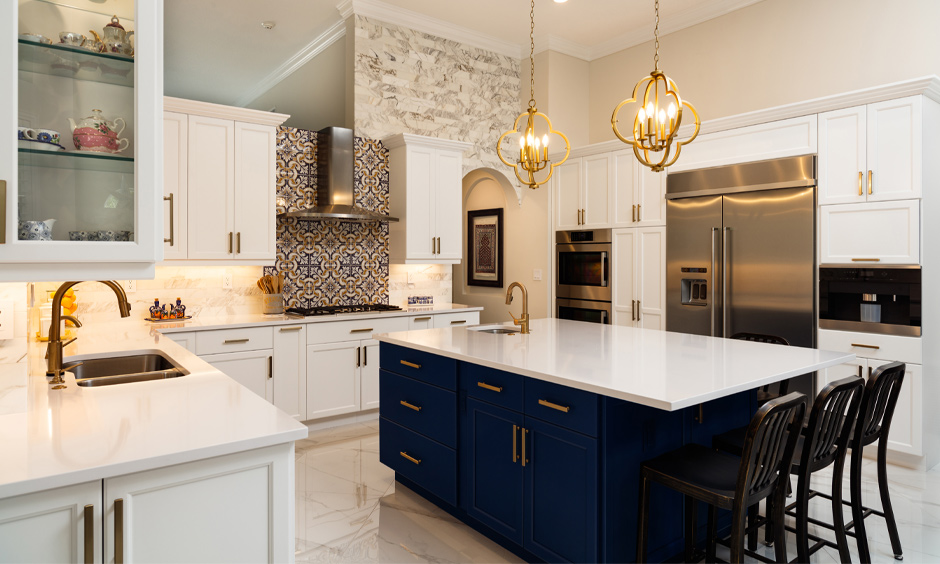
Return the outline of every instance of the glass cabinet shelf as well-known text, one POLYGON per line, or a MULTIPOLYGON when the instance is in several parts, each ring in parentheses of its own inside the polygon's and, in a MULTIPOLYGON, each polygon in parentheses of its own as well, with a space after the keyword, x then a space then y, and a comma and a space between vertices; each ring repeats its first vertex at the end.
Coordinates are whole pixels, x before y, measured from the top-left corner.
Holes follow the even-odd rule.
POLYGON ((19 39, 19 70, 86 81, 118 85, 132 88, 134 84, 134 59, 109 53, 97 53, 80 48, 56 44, 43 44, 21 39, 19 39))
POLYGON ((19 165, 23 166, 87 171, 110 172, 129 174, 134 172, 134 159, 130 157, 91 152, 65 151, 54 152, 29 149, 19 149, 19 165))

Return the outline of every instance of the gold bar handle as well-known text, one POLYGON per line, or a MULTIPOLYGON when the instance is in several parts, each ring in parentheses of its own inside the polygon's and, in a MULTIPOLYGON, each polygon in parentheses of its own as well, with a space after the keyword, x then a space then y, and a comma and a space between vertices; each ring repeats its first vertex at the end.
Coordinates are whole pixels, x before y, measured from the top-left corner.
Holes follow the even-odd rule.
POLYGON ((851 258, 852 262, 880 262, 880 258, 851 258))
POLYGON ((639 321, 641 320, 641 301, 637 299, 637 307, 636 320, 639 321))
POLYGON ((477 385, 482 388, 490 390, 496 392, 501 392, 503 388, 501 387, 490 385, 483 382, 478 382, 477 385))
POLYGON ((233 253, 233 232, 229 232, 228 237, 228 253, 231 254, 233 253))
POLYGON ((518 461, 517 448, 517 432, 518 426, 514 425, 512 427, 512 462, 515 463, 518 461))
POLYGON ((873 171, 869 169, 868 174, 868 194, 872 196, 873 190, 873 171))
POLYGON ((4 180, 0 180, 0 244, 6 244, 6 221, 7 199, 7 182, 4 180))
POLYGON ((858 176, 858 194, 859 196, 863 196, 863 179, 864 173, 861 171, 859 171, 858 176))
POLYGON ((363 328, 361 329, 356 329, 350 330, 350 334, 357 333, 373 332, 375 330, 372 328, 363 328))
POLYGON ((236 253, 239 254, 241 253, 240 246, 240 240, 241 240, 240 236, 240 232, 239 231, 236 235, 236 253))
POLYGON ((289 332, 298 331, 302 329, 304 327, 300 326, 293 326, 291 327, 284 327, 279 329, 280 332, 289 332))
POLYGON ((123 540, 124 516, 123 498, 119 498, 114 501, 114 560, 115 564, 123 564, 124 560, 124 544, 123 540))
POLYGON ((245 338, 241 339, 228 339, 223 341, 223 344, 227 345, 230 344, 240 344, 249 342, 251 340, 248 338, 245 338))
POLYGON ((404 400, 400 400, 400 404, 417 412, 418 412, 422 409, 420 406, 416 406, 404 400))
POLYGON ((567 413, 570 411, 570 407, 566 406, 562 406, 548 401, 543 399, 539 399, 537 404, 544 406, 560 411, 567 413))
POLYGON ((421 463, 421 459, 416 459, 405 452, 404 451, 400 451, 400 455, 405 458, 417 465, 421 463))
POLYGON ((641 204, 637 204, 637 222, 640 222, 641 220, 641 204))
POLYGON ((164 238, 164 242, 169 244, 171 247, 175 245, 174 238, 174 194, 170 193, 169 195, 164 197, 164 201, 169 201, 169 226, 170 234, 169 238, 164 238))
POLYGON ((852 342, 851 347, 853 347, 866 348, 876 350, 880 349, 880 346, 863 344, 853 343, 852 342))
POLYGON ((631 320, 634 321, 636 320, 635 311, 636 302, 635 300, 631 300, 631 320))
POLYGON ((417 369, 421 369, 422 366, 419 364, 409 362, 404 360, 400 360, 401 364, 409 367, 417 369))
POLYGON ((521 428, 522 433, 521 436, 521 450, 522 466, 524 467, 528 461, 526 454, 526 436, 528 433, 528 429, 521 428))
POLYGON ((631 220, 632 222, 636 222, 636 205, 632 205, 631 208, 632 208, 631 215, 631 220))
POLYGON ((420 321, 427 321, 431 320, 431 317, 429 316, 425 316, 427 317, 417 317, 413 320, 417 322, 420 321))
POLYGON ((467 323, 467 320, 453 320, 449 323, 452 325, 464 324, 467 323))
POLYGON ((94 560, 94 504, 89 504, 84 506, 84 513, 83 517, 84 523, 84 560, 85 564, 93 564, 94 560))

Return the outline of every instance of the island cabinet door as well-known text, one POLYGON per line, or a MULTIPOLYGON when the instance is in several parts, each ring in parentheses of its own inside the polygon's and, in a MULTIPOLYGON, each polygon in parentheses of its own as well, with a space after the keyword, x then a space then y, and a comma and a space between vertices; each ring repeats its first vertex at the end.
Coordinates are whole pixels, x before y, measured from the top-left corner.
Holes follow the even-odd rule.
POLYGON ((460 450, 462 477, 461 505, 472 517, 518 545, 523 545, 523 468, 521 454, 522 450, 523 416, 519 413, 494 406, 472 398, 466 398, 467 405, 463 427, 463 443, 460 450))
POLYGON ((599 545, 598 452, 596 439, 529 417, 525 417, 525 447, 520 453, 525 464, 524 507, 524 549, 550 562, 597 562, 599 545))

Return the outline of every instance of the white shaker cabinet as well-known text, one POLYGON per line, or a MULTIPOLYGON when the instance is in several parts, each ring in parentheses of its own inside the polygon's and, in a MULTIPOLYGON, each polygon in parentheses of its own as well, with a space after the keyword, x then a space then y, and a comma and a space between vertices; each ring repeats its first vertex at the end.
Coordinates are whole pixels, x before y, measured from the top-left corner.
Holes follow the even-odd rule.
POLYGON ((820 205, 881 201, 921 197, 923 149, 923 100, 920 95, 902 98, 821 113, 818 117, 818 180, 820 205))
POLYGON ((307 385, 307 418, 313 419, 356 412, 360 410, 360 368, 362 361, 361 344, 359 340, 311 345, 307 346, 307 364, 308 368, 307 385))
POLYGON ((865 263, 898 264, 920 264, 920 200, 898 200, 894 201, 820 206, 819 215, 820 264, 865 263))
POLYGON ((667 176, 665 172, 654 172, 637 161, 632 149, 614 152, 611 156, 615 180, 611 208, 613 212, 612 223, 613 227, 633 227, 664 226, 666 219, 666 203, 665 196, 667 176))
POLYGON ((267 401, 273 403, 274 398, 273 363, 273 351, 269 349, 251 351, 204 355, 199 356, 214 367, 267 401))
POLYGON ((612 233, 612 249, 614 270, 612 284, 612 296, 613 324, 624 326, 663 330, 665 325, 665 227, 650 227, 646 228, 616 229, 612 233))
POLYGON ((395 263, 458 264, 462 259, 463 224, 462 203, 463 153, 473 144, 407 134, 400 134, 383 140, 384 146, 389 150, 390 214, 400 222, 390 222, 390 260, 395 263))
POLYGON ((167 97, 165 101, 166 112, 164 122, 167 129, 165 175, 174 179, 164 184, 164 197, 169 211, 171 197, 175 229, 165 242, 166 260, 199 261, 203 264, 273 264, 276 254, 276 127, 290 116, 167 97))
POLYGON ((379 386, 380 382, 379 369, 379 341, 372 339, 361 341, 362 360, 360 367, 360 380, 361 384, 360 397, 360 409, 364 411, 372 409, 377 409, 379 406, 379 386))
POLYGON ((421 315, 409 317, 409 321, 408 330, 414 330, 429 329, 434 327, 433 316, 429 314, 430 315, 421 315))
POLYGON ((610 155, 605 153, 582 157, 572 158, 555 168, 551 183, 554 195, 554 230, 569 230, 607 227, 610 222, 609 203, 613 177, 610 155))
POLYGON ((273 342, 273 404, 299 421, 307 420, 306 395, 306 365, 307 361, 306 348, 306 325, 293 325, 274 327, 273 342))

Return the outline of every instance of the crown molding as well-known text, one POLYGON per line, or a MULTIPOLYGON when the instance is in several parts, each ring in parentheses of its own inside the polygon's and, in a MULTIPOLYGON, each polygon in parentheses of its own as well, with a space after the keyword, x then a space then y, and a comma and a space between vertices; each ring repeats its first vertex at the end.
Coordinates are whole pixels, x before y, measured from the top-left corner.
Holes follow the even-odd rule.
POLYGON ((396 7, 377 0, 345 0, 336 7, 344 19, 354 14, 370 18, 422 32, 517 59, 523 58, 523 48, 518 44, 506 41, 416 12, 396 7))
POLYGON ((535 53, 538 54, 545 51, 552 51, 574 57, 589 62, 591 59, 591 49, 583 45, 552 34, 548 34, 542 37, 536 38, 535 45, 535 53))
POLYGON ((400 133, 381 139, 382 143, 385 148, 390 150, 408 145, 418 145, 422 146, 448 150, 458 150, 462 152, 468 150, 474 146, 473 143, 419 135, 408 133, 400 133))
POLYGON ((238 106, 246 106, 255 100, 302 67, 306 63, 318 55, 338 40, 344 37, 346 32, 345 20, 340 20, 275 69, 253 87, 242 94, 234 103, 238 106))
POLYGON ((279 126, 290 117, 289 115, 259 110, 217 104, 165 96, 163 100, 165 111, 239 121, 262 125, 279 126))

